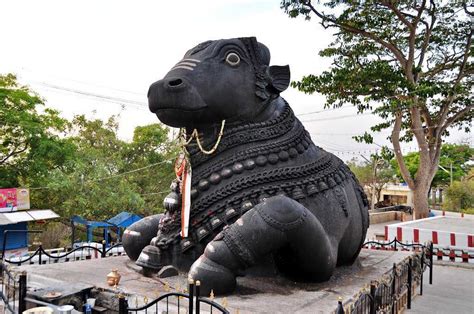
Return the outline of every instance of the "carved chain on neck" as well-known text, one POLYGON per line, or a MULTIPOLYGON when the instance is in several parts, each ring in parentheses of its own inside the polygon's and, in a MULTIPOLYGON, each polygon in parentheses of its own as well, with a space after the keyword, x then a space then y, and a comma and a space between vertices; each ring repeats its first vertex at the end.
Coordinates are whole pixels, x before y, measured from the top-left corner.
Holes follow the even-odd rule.
MULTIPOLYGON (((255 123, 251 122, 234 126, 228 125, 218 147, 214 152, 218 154, 238 145, 281 137, 284 134, 289 132, 294 127, 295 117, 289 105, 285 102, 285 107, 282 113, 276 118, 261 122, 255 123)), ((200 148, 195 144, 191 143, 186 147, 191 157, 193 169, 206 161, 215 157, 213 156, 208 156, 200 153, 200 148)))
POLYGON ((183 142, 183 147, 186 147, 186 145, 190 144, 193 139, 195 138, 198 147, 201 152, 202 153, 206 155, 210 155, 214 153, 217 149, 221 141, 223 134, 226 120, 222 120, 221 125, 221 127, 216 141, 214 145, 211 149, 207 150, 204 148, 200 140, 199 135, 197 129, 194 129, 189 139, 186 138, 186 133, 184 129, 180 129, 180 138, 182 138, 183 142))

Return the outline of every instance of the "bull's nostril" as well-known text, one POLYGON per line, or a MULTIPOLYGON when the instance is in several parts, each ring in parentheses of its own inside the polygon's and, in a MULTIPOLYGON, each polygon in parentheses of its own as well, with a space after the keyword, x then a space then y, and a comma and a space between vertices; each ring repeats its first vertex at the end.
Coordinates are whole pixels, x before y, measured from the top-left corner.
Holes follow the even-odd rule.
POLYGON ((184 82, 180 79, 176 79, 169 81, 168 84, 170 87, 177 87, 179 86, 184 82))

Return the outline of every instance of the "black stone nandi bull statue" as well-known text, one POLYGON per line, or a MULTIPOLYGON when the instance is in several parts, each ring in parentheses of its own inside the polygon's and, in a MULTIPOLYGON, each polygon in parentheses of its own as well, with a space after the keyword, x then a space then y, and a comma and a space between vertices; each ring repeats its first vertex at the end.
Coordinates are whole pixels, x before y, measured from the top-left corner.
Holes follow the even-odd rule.
MULTIPOLYGON (((313 144, 312 140, 285 100, 278 95, 290 85, 289 66, 269 66, 270 54, 269 49, 252 37, 204 42, 188 51, 180 62, 161 80, 151 85, 148 95, 150 109, 164 124, 185 129, 187 139, 197 138, 186 145, 192 167, 191 202, 189 233, 187 237, 181 237, 181 210, 179 206, 168 206, 167 214, 145 219, 130 228, 124 237, 124 246, 129 256, 146 269, 157 269, 170 264, 189 273, 190 278, 201 281, 203 295, 213 289, 215 293, 229 293, 236 287, 236 276, 245 274, 250 267, 264 263, 295 280, 324 281, 330 278, 336 266, 353 263, 361 249, 369 222, 366 196, 354 176, 341 160, 313 144)), ((177 183, 171 186, 175 194, 183 191, 177 183)))

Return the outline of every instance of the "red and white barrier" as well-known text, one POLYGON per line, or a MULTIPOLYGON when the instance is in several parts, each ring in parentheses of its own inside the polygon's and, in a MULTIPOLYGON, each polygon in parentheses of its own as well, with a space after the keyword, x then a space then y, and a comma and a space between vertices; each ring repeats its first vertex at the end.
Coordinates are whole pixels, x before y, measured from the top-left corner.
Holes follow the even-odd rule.
POLYGON ((423 243, 428 241, 432 241, 434 245, 437 245, 445 247, 450 247, 462 249, 469 248, 474 248, 474 234, 469 234, 458 232, 453 232, 438 230, 424 229, 411 226, 412 224, 416 223, 418 224, 423 221, 444 219, 443 215, 429 218, 395 224, 385 226, 385 239, 387 240, 396 238, 402 242, 406 242, 423 243))
MULTIPOLYGON (((417 227, 425 222, 436 220, 449 219, 445 216, 438 216, 434 217, 385 226, 385 240, 390 241, 395 238, 399 241, 405 243, 425 243, 429 241, 433 242, 435 253, 439 260, 446 260, 453 261, 474 263, 474 234, 469 234, 461 232, 446 231, 440 230, 435 230, 417 227)), ((442 226, 446 221, 437 221, 442 226)))

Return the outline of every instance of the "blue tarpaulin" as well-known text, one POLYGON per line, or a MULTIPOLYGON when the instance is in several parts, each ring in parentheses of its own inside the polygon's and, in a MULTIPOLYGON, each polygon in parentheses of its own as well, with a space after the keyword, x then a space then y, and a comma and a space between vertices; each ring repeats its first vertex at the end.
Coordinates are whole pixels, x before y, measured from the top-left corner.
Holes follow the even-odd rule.
POLYGON ((121 212, 121 213, 110 219, 106 221, 116 226, 118 226, 122 228, 126 228, 128 227, 132 224, 142 219, 142 217, 138 215, 127 212, 121 212))
POLYGON ((104 229, 104 233, 105 247, 109 247, 109 228, 115 228, 118 236, 118 241, 122 240, 121 239, 121 229, 129 226, 135 222, 143 218, 138 215, 126 212, 122 212, 117 215, 111 218, 106 221, 90 221, 83 218, 79 216, 74 216, 71 218, 71 222, 73 229, 73 241, 72 245, 74 245, 75 232, 74 232, 76 224, 83 224, 86 228, 87 242, 93 242, 93 229, 98 228, 104 229))

